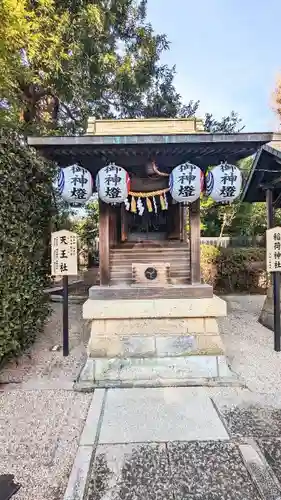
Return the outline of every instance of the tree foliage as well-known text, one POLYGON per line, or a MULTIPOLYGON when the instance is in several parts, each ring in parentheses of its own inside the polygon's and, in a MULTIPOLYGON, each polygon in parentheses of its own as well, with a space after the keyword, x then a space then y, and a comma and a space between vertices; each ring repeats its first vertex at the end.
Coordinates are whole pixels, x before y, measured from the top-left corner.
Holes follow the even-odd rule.
POLYGON ((48 165, 32 151, 21 144, 16 138, 6 135, 0 146, 1 203, 0 208, 0 290, 1 304, 0 327, 0 362, 3 357, 18 353, 32 341, 43 324, 48 312, 46 297, 43 291, 49 274, 48 244, 52 211, 52 199, 51 180, 54 170, 48 165))
POLYGON ((201 257, 202 275, 205 282, 213 286, 215 291, 219 293, 237 293, 241 292, 254 293, 265 293, 268 285, 268 277, 265 268, 265 263, 266 253, 264 248, 220 248, 210 245, 201 245, 201 257))
MULTIPOLYGON (((193 117, 199 108, 199 100, 184 104, 174 85, 175 68, 161 64, 161 54, 170 47, 166 35, 156 33, 146 17, 146 0, 3 0, 0 4, 0 39, 0 84, 1 92, 0 119, 3 126, 10 126, 20 119, 24 130, 29 134, 35 131, 43 133, 79 133, 85 130, 86 121, 90 115, 97 118, 132 117, 193 117)), ((211 114, 206 115, 206 130, 232 132, 241 126, 239 117, 233 112, 218 122, 211 114)))
POLYGON ((85 206, 84 213, 82 217, 76 218, 72 224, 72 230, 76 232, 79 236, 80 241, 83 247, 84 246, 91 251, 94 247, 94 242, 96 237, 97 238, 99 234, 99 208, 98 201, 97 200, 93 201, 89 201, 85 206))
POLYGON ((232 111, 229 116, 224 117, 220 120, 215 119, 212 114, 208 113, 205 115, 204 126, 206 131, 213 133, 221 133, 219 132, 228 133, 235 133, 240 132, 245 128, 242 125, 242 121, 238 114, 232 111))

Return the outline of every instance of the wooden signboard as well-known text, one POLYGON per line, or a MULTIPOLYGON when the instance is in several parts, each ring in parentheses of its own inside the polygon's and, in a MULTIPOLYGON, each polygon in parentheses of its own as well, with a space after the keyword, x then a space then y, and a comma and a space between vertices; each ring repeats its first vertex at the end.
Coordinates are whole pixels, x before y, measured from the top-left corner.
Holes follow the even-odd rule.
POLYGON ((266 254, 267 272, 276 272, 281 271, 281 227, 274 227, 266 231, 266 254))
POLYGON ((280 353, 281 347, 281 329, 280 306, 280 282, 281 260, 281 227, 274 227, 266 230, 266 256, 267 272, 272 273, 273 299, 274 323, 274 350, 280 353))
POLYGON ((60 230, 62 231, 53 232, 51 236, 51 260, 52 276, 63 276, 63 355, 68 357, 69 351, 69 345, 68 296, 68 276, 78 274, 78 269, 77 260, 78 256, 77 247, 77 234, 67 230, 60 230))
POLYGON ((53 276, 63 276, 78 275, 78 268, 77 261, 78 257, 77 248, 77 234, 73 232, 66 230, 62 230, 60 231, 52 233, 51 242, 51 262, 52 272, 51 270, 53 276))

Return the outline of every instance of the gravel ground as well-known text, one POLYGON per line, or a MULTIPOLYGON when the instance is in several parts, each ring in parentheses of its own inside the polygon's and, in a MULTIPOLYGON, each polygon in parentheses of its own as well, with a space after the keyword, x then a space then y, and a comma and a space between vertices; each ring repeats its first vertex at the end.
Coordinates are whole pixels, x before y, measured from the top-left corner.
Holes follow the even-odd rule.
POLYGON ((32 390, 30 391, 17 391, 5 392, 0 395, 1 416, 0 421, 0 474, 11 473, 15 475, 15 482, 20 483, 21 487, 15 500, 62 500, 76 452, 79 439, 87 412, 89 403, 89 395, 79 394, 70 391, 50 390, 32 390))
POLYGON ((250 390, 256 393, 275 394, 277 398, 280 392, 281 382, 281 353, 274 352, 273 337, 273 332, 258 323, 258 319, 265 297, 263 296, 256 295, 252 296, 231 296, 223 297, 228 303, 228 317, 220 319, 219 323, 223 341, 226 349, 226 353, 230 362, 232 369, 242 377, 250 390))
POLYGON ((77 449, 80 436, 86 417, 91 398, 90 394, 76 393, 72 391, 72 385, 86 355, 85 346, 88 336, 88 327, 83 324, 80 305, 70 304, 69 312, 70 322, 70 356, 64 359, 61 351, 52 351, 52 346, 61 344, 62 323, 61 318, 61 304, 54 304, 52 316, 47 324, 44 332, 29 351, 17 361, 5 366, 0 375, 0 474, 11 473, 15 475, 15 482, 19 482, 22 486, 15 498, 19 500, 62 500, 77 449))
POLYGON ((44 382, 44 386, 54 387, 57 381, 58 388, 72 388, 72 383, 77 375, 82 364, 86 358, 86 347, 89 336, 89 325, 82 320, 82 304, 69 303, 69 333, 70 355, 64 358, 62 354, 62 303, 53 303, 53 313, 45 327, 44 333, 40 335, 29 351, 28 351, 16 361, 9 364, 0 374, 0 387, 7 383, 11 384, 12 382, 20 388, 39 388, 44 382), (56 351, 50 350, 55 346, 59 346, 60 350, 56 351))

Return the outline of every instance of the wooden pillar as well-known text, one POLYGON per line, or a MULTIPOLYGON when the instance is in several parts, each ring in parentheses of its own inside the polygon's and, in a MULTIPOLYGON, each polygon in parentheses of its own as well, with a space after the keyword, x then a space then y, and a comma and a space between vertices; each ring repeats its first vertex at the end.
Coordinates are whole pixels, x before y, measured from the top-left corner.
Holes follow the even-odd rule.
POLYGON ((176 203, 178 204, 172 204, 168 207, 167 220, 167 227, 168 239, 175 239, 180 240, 181 238, 181 208, 180 204, 176 203))
POLYGON ((187 210, 188 210, 186 206, 183 206, 183 240, 186 244, 187 240, 187 227, 186 229, 187 223, 187 210))
POLYGON ((109 226, 110 220, 109 215, 109 205, 105 203, 99 199, 99 261, 100 281, 100 285, 108 285, 110 277, 110 263, 109 261, 110 257, 110 251, 109 236, 110 238, 109 226))
POLYGON ((117 242, 117 212, 118 208, 116 206, 114 207, 109 205, 110 210, 109 213, 109 247, 111 248, 115 246, 117 242))
POLYGON ((127 222, 128 216, 123 202, 121 205, 121 242, 123 242, 127 241, 128 237, 128 220, 127 222))
POLYGON ((200 198, 194 202, 190 204, 189 209, 189 213, 190 251, 190 266, 191 284, 197 284, 201 282, 200 256, 200 198))
POLYGON ((273 199, 273 194, 271 189, 267 189, 266 191, 266 195, 267 213, 267 229, 274 227, 274 218, 273 199))
POLYGON ((187 214, 186 206, 182 205, 180 208, 180 239, 182 242, 186 242, 187 239, 186 234, 186 212, 187 214))

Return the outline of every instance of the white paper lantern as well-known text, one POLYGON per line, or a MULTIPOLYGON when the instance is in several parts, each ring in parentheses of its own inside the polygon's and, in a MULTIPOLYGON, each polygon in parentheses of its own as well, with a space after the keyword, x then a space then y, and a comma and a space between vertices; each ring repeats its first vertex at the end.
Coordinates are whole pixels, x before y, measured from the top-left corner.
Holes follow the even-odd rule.
POLYGON ((63 199, 69 203, 80 204, 84 204, 88 201, 91 196, 93 192, 93 182, 92 177, 90 172, 84 168, 78 165, 73 165, 62 169, 60 169, 57 180, 56 184, 56 188, 63 199))
POLYGON ((206 194, 211 197, 214 201, 219 202, 231 203, 240 195, 242 184, 242 177, 241 172, 236 166, 225 163, 220 163, 222 164, 216 166, 207 174, 206 179, 206 194))
POLYGON ((118 203, 123 203, 127 198, 130 188, 130 178, 128 174, 125 169, 114 164, 109 164, 108 166, 104 167, 98 172, 96 180, 96 184, 98 193, 100 199, 106 203, 113 204, 118 203))
POLYGON ((170 175, 169 182, 170 191, 172 198, 178 202, 184 202, 189 203, 193 202, 199 198, 203 187, 204 176, 203 173, 199 167, 188 162, 187 162, 174 168, 170 175))

